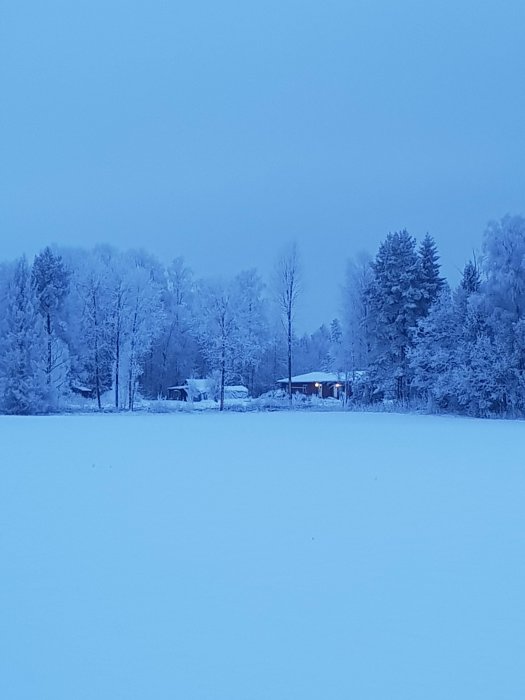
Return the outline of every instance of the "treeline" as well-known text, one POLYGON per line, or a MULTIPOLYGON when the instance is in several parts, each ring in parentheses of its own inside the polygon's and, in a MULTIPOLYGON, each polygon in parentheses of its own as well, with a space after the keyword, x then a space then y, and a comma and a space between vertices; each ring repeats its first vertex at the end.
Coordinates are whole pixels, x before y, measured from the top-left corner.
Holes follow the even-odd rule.
POLYGON ((466 263, 459 286, 452 290, 440 273, 439 255, 434 240, 427 234, 419 245, 405 230, 387 235, 373 259, 363 255, 349 263, 343 295, 341 320, 334 319, 311 334, 296 335, 295 316, 301 304, 301 276, 297 248, 292 246, 278 259, 273 277, 267 284, 254 268, 227 280, 197 279, 181 257, 166 266, 144 251, 121 252, 104 245, 91 250, 46 248, 30 263, 24 258, 0 266, 0 412, 16 414, 43 413, 61 410, 75 394, 90 395, 99 407, 133 410, 138 397, 165 398, 169 386, 180 384, 190 377, 215 376, 222 401, 224 384, 245 384, 254 397, 274 387, 276 379, 313 370, 339 371, 351 380, 353 405, 392 402, 478 416, 523 414, 525 410, 525 219, 509 216, 487 227, 480 256, 466 263))
POLYGON ((440 275, 439 258, 435 242, 427 235, 417 250, 415 239, 405 231, 389 235, 381 245, 374 260, 350 264, 346 287, 346 347, 349 352, 347 366, 369 370, 358 386, 356 400, 366 402, 385 400, 425 406, 430 410, 481 416, 501 415, 522 416, 525 411, 525 219, 506 215, 501 221, 491 223, 486 230, 479 259, 474 258, 466 263, 459 285, 453 290, 440 275))
POLYGON ((152 256, 142 251, 121 252, 104 245, 91 251, 45 248, 30 265, 25 258, 3 266, 0 272, 0 409, 6 413, 38 413, 59 410, 72 394, 91 394, 99 406, 111 404, 117 409, 133 409, 138 394, 150 398, 165 397, 168 386, 180 383, 193 376, 222 375, 222 382, 245 383, 255 395, 274 385, 276 375, 284 370, 284 351, 278 323, 271 321, 270 305, 263 294, 264 284, 255 269, 243 272, 230 281, 197 280, 180 257, 166 267, 152 256))

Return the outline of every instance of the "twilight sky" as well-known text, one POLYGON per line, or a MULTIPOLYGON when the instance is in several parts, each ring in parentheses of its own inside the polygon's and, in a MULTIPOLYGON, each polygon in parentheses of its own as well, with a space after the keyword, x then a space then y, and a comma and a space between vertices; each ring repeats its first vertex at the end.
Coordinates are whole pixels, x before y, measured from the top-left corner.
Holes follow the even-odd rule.
POLYGON ((509 213, 525 213, 525 51, 523 46, 524 0, 395 0, 236 0, 170 0, 4 0, 0 10, 0 258, 12 258, 24 252, 31 256, 47 243, 90 246, 103 241, 122 247, 144 247, 167 261, 181 253, 198 274, 232 273, 255 265, 267 276, 282 245, 296 238, 302 254, 305 280, 302 324, 311 328, 337 314, 346 258, 364 248, 373 253, 387 232, 405 227, 419 238, 428 230, 439 244, 445 273, 453 279, 479 241, 487 220, 509 213))

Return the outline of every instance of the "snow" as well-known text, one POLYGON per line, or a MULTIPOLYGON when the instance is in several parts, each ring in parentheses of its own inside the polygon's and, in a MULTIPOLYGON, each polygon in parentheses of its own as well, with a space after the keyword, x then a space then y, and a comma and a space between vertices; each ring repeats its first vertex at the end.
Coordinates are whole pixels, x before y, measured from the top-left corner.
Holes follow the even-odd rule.
POLYGON ((100 415, 29 418, 1 417, 0 512, 0 697, 9 700, 168 699, 201 700, 439 700, 519 700, 525 696, 525 505, 524 423, 385 414, 291 412, 238 414, 100 415))

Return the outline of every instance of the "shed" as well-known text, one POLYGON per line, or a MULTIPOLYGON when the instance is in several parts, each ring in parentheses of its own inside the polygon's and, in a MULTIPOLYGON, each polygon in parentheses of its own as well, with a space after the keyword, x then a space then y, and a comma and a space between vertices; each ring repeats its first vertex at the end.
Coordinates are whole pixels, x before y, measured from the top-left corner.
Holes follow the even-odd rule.
POLYGON ((196 402, 202 401, 214 398, 213 393, 213 380, 192 378, 187 380, 184 384, 168 387, 167 392, 168 399, 173 400, 186 401, 190 400, 196 402))
POLYGON ((229 386, 229 385, 224 387, 224 399, 247 399, 249 396, 249 392, 248 388, 242 385, 237 385, 229 386))
MULTIPOLYGON (((190 401, 197 402, 209 400, 216 400, 218 391, 218 387, 213 379, 192 379, 187 380, 184 384, 168 387, 167 392, 167 396, 169 400, 190 401)), ((249 395, 248 389, 242 385, 226 385, 224 388, 224 397, 226 400, 239 399, 247 399, 249 395)))

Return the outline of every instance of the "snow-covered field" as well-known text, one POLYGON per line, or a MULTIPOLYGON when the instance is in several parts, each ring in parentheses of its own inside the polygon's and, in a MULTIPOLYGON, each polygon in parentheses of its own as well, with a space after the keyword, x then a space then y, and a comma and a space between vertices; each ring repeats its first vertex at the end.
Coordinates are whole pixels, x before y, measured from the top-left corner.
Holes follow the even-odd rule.
POLYGON ((114 415, 0 419, 0 698, 7 700, 165 700, 522 700, 525 696, 525 423, 400 415, 341 413, 272 413, 268 414, 114 415))

